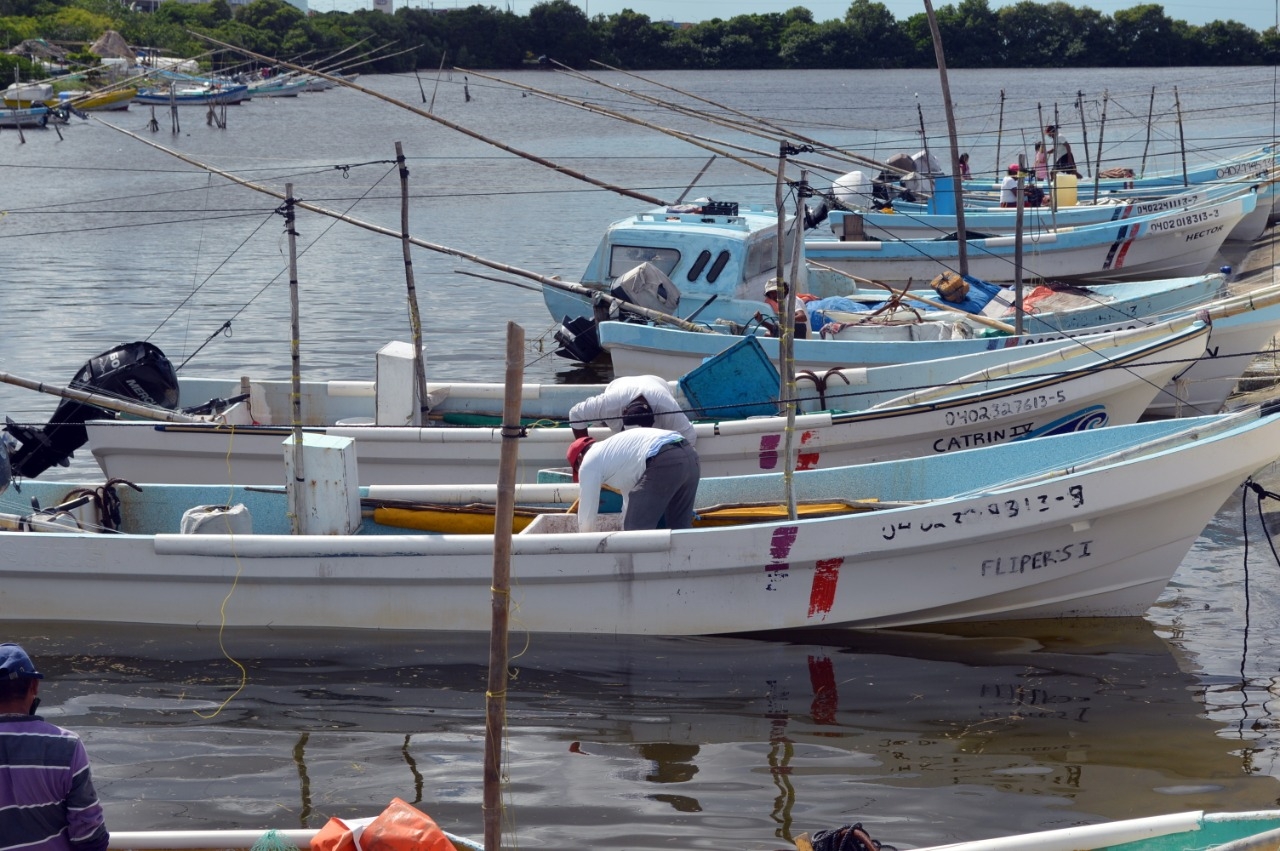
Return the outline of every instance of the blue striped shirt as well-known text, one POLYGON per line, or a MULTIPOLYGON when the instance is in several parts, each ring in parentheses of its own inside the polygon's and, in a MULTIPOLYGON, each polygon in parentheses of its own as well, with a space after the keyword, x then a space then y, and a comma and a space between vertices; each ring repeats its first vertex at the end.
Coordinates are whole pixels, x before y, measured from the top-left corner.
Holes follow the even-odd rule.
POLYGON ((0 851, 105 851, 109 841, 102 810, 92 783, 88 758, 82 742, 76 734, 31 715, 3 714, 0 718, 0 851))

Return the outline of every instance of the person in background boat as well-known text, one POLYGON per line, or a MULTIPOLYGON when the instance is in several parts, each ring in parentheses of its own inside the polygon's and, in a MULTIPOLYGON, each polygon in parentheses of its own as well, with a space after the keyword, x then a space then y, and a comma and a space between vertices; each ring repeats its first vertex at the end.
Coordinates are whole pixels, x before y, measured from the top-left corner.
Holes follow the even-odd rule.
POLYGON ((110 839, 92 781, 87 753, 78 735, 48 722, 35 715, 41 675, 25 651, 15 643, 0 644, 0 755, 0 851, 106 851, 110 839))
POLYGON ((574 480, 581 484, 578 508, 578 531, 595 532, 601 487, 607 485, 623 494, 622 528, 627 531, 657 529, 663 519, 668 529, 686 529, 692 526, 695 500, 700 478, 700 462, 694 447, 677 432, 656 428, 641 427, 624 431, 598 442, 588 436, 575 439, 565 456, 573 471, 574 480))
MULTIPOLYGON (((799 303, 795 311, 794 338, 803 340, 809 336, 810 320, 807 306, 818 298, 811 294, 799 293, 796 298, 799 303)), ((785 299, 789 289, 787 284, 774 278, 765 286, 764 299, 773 311, 775 317, 781 317, 780 303, 785 299)), ((779 325, 757 312, 756 317, 769 332, 770 336, 781 337, 781 329, 779 325)))
POLYGON ((1051 169, 1052 173, 1067 173, 1079 177, 1070 143, 1062 135, 1058 126, 1052 124, 1045 127, 1045 134, 1049 139, 1046 156, 1047 162, 1052 164, 1051 169))
POLYGON ((1013 208, 1017 206, 1017 198, 1019 165, 1015 163, 1008 166, 1007 173, 1001 182, 1000 208, 1013 208))
POLYGON ((1037 180, 1048 180, 1048 171, 1047 156, 1044 145, 1042 141, 1035 142, 1034 171, 1037 180))
POLYGON ((969 152, 964 152, 959 155, 959 166, 961 179, 971 179, 971 171, 969 163, 969 152))
POLYGON ((569 421, 575 438, 585 438, 592 424, 601 423, 616 433, 634 427, 656 427, 677 432, 692 446, 696 444, 697 436, 694 427, 671 392, 667 381, 655 375, 617 377, 608 384, 603 392, 577 403, 569 411, 569 421))

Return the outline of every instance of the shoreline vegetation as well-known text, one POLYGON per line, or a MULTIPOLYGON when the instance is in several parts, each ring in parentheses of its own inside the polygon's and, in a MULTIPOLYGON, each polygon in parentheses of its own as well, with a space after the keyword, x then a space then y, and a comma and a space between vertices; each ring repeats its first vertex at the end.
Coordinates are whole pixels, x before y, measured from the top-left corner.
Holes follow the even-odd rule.
MULTIPOLYGON (((394 51, 351 61, 349 70, 371 73, 401 73, 452 65, 482 69, 551 67, 550 60, 585 70, 595 61, 630 70, 748 70, 901 69, 937 67, 929 26, 923 10, 901 21, 876 0, 853 0, 842 19, 818 21, 801 5, 779 13, 749 14, 694 23, 658 21, 633 11, 589 17, 570 0, 543 1, 524 16, 483 5, 444 9, 398 7, 392 14, 369 10, 306 13, 282 0, 257 0, 232 8, 225 0, 197 3, 164 0, 152 11, 140 11, 117 0, 0 0, 0 41, 6 51, 28 40, 40 40, 69 56, 69 66, 93 67, 100 59, 86 49, 107 30, 117 30, 131 46, 143 46, 169 56, 198 59, 210 72, 244 68, 241 56, 210 52, 196 32, 260 53, 306 64, 368 45, 394 45, 394 51)), ((1170 18, 1160 4, 1141 4, 1107 15, 1086 6, 1022 1, 993 11, 986 0, 965 0, 936 10, 948 68, 1038 68, 1280 65, 1280 34, 1274 26, 1260 33, 1232 19, 1195 26, 1170 18)), ((0 79, 13 79, 15 65, 24 80, 48 76, 36 58, 15 56, 0 52, 0 79)))

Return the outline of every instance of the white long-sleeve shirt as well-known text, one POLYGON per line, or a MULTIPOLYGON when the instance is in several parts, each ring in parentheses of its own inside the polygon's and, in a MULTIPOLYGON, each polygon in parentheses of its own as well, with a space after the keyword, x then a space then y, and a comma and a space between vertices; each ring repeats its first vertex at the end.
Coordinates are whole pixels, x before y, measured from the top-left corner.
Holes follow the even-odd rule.
POLYGON ((615 432, 623 431, 622 414, 625 407, 641 394, 646 398, 654 414, 654 427, 678 432, 691 446, 696 444, 696 431, 676 400, 667 381, 655 375, 619 377, 610 382, 602 393, 584 400, 571 408, 569 416, 571 427, 583 430, 596 423, 602 423, 615 432))
POLYGON ((645 472, 648 460, 666 444, 680 440, 681 434, 666 429, 637 427, 628 429, 589 446, 579 468, 580 489, 578 511, 578 527, 580 532, 594 531, 598 512, 601 487, 606 484, 623 494, 623 516, 625 516, 629 494, 645 472))

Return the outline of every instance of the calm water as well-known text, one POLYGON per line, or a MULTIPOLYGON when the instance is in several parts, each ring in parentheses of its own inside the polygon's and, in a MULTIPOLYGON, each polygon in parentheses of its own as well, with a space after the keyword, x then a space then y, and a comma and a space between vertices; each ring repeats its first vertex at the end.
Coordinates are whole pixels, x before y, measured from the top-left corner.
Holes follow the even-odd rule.
MULTIPOLYGON (((807 635, 800 638, 672 640, 515 636, 510 708, 508 813, 520 846, 569 849, 784 848, 795 833, 862 820, 879 839, 906 847, 1167 811, 1272 807, 1280 798, 1276 686, 1279 571, 1251 505, 1246 524, 1238 494, 1223 507, 1146 620, 1005 628, 1005 636, 901 634, 807 635)), ((48 673, 47 714, 85 734, 111 824, 117 829, 320 825, 328 815, 372 815, 395 795, 417 802, 450 829, 479 836, 486 644, 473 636, 233 633, 222 651, 215 630, 91 629, 23 624, 3 636, 25 642, 48 673)), ((0 370, 62 384, 90 357, 119 341, 150 338, 190 372, 287 376, 289 357, 287 247, 274 199, 228 183, 96 122, 0 139, 0 345, 0 370)), ((426 240, 541 273, 574 277, 585 264, 606 222, 640 205, 521 160, 363 94, 340 90, 228 109, 228 130, 209 127, 200 109, 183 109, 181 133, 147 131, 150 110, 135 108, 105 120, 205 163, 391 228, 400 226, 394 142, 410 157, 411 231, 426 240)), ((1080 89, 1091 121, 1106 111, 1103 164, 1179 168, 1173 87, 1177 86, 1190 165, 1251 147, 1275 130, 1270 69, 1163 69, 1158 72, 954 72, 950 78, 964 145, 980 168, 993 169, 1058 107, 1078 153, 1085 143, 1072 102, 1080 89), (1148 141, 1145 123, 1154 85, 1156 128, 1148 141)), ((699 173, 710 154, 669 137, 456 72, 449 78, 362 78, 367 85, 421 106, 425 95, 448 120, 599 178, 673 201, 699 173)), ((649 77, 876 158, 920 149, 918 103, 934 151, 944 137, 936 75, 924 72, 653 75, 649 77)), ((312 378, 370 378, 374 351, 389 339, 408 339, 402 257, 397 242, 305 211, 298 216, 303 373, 312 378)), ((459 274, 467 262, 415 248, 413 259, 434 375, 501 381, 506 321, 521 322, 528 338, 527 381, 578 381, 594 376, 550 356, 552 324, 535 292, 459 274)), ((720 156, 689 195, 771 202, 773 177, 720 156)), ((632 115, 758 149, 741 157, 771 166, 778 143, 710 127, 646 106, 627 106, 632 115)), ((526 73, 512 78, 610 108, 623 108, 624 95, 556 74, 526 73)), ((0 384, 0 410, 15 419, 45 421, 57 400, 0 384)), ((614 73, 609 82, 675 100, 673 92, 614 73)), ((93 474, 82 458, 67 474, 93 474)), ((1274 470, 1261 483, 1280 491, 1274 470)))

